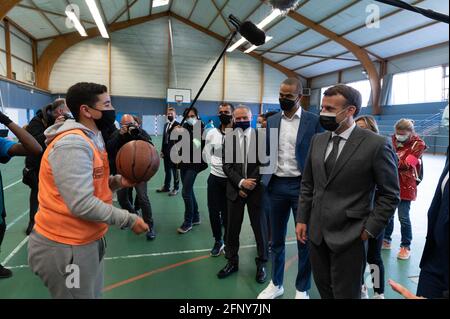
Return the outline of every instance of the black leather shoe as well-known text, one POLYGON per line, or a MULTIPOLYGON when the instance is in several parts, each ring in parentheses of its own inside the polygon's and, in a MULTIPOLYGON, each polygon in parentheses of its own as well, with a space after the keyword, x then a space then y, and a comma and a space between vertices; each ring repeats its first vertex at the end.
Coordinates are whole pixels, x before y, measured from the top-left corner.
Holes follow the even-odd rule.
POLYGON ((170 191, 170 189, 163 187, 155 191, 158 193, 169 193, 170 191))
POLYGON ((5 268, 0 264, 0 279, 4 279, 12 277, 13 274, 12 273, 10 270, 5 268))
POLYGON ((256 279, 257 282, 261 284, 263 284, 267 279, 267 274, 265 266, 257 266, 256 279))
POLYGON ((223 279, 238 271, 238 266, 232 263, 228 263, 217 275, 219 279, 223 279))

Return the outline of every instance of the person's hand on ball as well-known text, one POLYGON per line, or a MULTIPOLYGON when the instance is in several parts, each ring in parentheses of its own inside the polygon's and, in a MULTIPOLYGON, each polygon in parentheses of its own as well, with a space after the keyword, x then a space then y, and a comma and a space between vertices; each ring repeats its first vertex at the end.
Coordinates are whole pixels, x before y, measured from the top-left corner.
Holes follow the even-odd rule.
POLYGON ((122 176, 121 178, 121 182, 122 188, 128 188, 136 186, 136 183, 129 180, 122 176))
POLYGON ((149 226, 145 223, 143 219, 139 217, 136 221, 136 222, 132 228, 132 231, 137 235, 139 235, 145 233, 149 231, 149 226))

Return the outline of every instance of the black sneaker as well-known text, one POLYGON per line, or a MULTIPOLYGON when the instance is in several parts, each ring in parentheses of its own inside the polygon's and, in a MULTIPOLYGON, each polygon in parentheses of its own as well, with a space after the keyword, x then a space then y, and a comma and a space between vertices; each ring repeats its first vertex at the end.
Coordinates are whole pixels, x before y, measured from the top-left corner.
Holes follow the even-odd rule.
POLYGON ((192 230, 192 225, 191 225, 184 223, 183 223, 177 230, 179 234, 185 234, 192 230))
POLYGON ((146 234, 146 236, 147 240, 151 241, 155 239, 156 237, 155 230, 154 232, 154 227, 151 227, 149 231, 146 234))
POLYGON ((192 224, 194 226, 202 225, 201 224, 201 220, 199 215, 198 217, 194 217, 192 224))
POLYGON ((11 270, 4 268, 0 263, 0 279, 4 279, 12 277, 13 274, 12 274, 11 270))
POLYGON ((213 257, 217 257, 221 255, 224 250, 225 246, 223 242, 224 241, 216 241, 213 248, 210 253, 211 256, 213 257))
POLYGON ((159 193, 166 193, 170 192, 170 189, 163 187, 162 188, 157 190, 156 192, 159 193))

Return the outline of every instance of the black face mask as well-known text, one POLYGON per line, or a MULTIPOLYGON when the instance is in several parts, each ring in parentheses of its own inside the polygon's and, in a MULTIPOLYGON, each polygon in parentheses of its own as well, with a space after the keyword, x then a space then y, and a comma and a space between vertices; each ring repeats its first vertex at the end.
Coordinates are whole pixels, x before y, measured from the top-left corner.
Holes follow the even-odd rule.
POLYGON ((338 115, 345 111, 346 110, 344 110, 336 114, 324 113, 320 113, 320 123, 323 128, 328 131, 334 132, 340 128, 345 119, 342 121, 338 123, 337 120, 337 115, 338 115))
POLYGON ((281 99, 281 97, 279 100, 281 109, 286 112, 287 111, 291 111, 294 107, 295 109, 296 103, 297 105, 296 100, 284 99, 285 98, 281 99))
POLYGON ((226 126, 230 124, 232 120, 232 115, 224 114, 220 114, 219 117, 220 121, 222 125, 226 126))
POLYGON ((235 129, 239 129, 239 128, 243 130, 244 131, 246 131, 249 127, 250 129, 251 123, 250 121, 244 121, 242 122, 236 122, 235 125, 235 129))
POLYGON ((110 128, 113 126, 116 119, 116 111, 114 110, 106 110, 104 111, 99 111, 102 113, 102 117, 100 119, 96 120, 95 121, 97 128, 101 131, 105 129, 110 128))
POLYGON ((173 122, 174 118, 173 116, 168 116, 167 118, 169 122, 173 122))

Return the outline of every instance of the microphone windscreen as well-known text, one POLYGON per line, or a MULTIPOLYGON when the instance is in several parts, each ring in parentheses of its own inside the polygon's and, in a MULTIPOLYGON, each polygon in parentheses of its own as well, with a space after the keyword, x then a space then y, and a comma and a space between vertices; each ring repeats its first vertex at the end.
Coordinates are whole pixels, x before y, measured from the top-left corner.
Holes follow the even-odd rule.
POLYGON ((264 44, 265 44, 266 39, 266 35, 264 31, 260 29, 253 23, 249 21, 245 21, 247 22, 242 23, 239 30, 240 34, 248 41, 252 44, 256 46, 260 46, 264 44))

